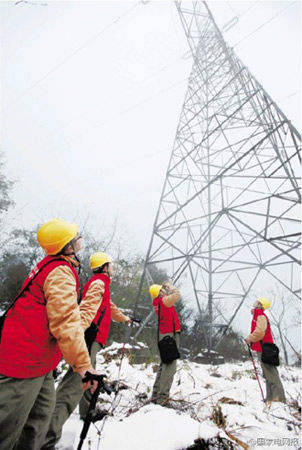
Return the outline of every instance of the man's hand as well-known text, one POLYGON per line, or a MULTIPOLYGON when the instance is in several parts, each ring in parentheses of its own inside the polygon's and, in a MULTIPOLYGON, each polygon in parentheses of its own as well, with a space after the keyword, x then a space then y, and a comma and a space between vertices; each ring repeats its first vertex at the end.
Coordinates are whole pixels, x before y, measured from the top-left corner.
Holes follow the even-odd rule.
POLYGON ((249 338, 249 336, 245 338, 245 342, 249 345, 251 342, 249 338))
POLYGON ((163 292, 163 296, 171 294, 175 288, 169 281, 165 281, 162 285, 162 286, 161 292, 163 292))
MULTIPOLYGON (((98 383, 97 381, 93 381, 93 385, 91 381, 86 382, 82 383, 82 387, 83 391, 87 391, 85 390, 89 389, 91 390, 91 393, 94 393, 97 387, 98 383)), ((94 369, 92 368, 90 368, 82 372, 79 372, 79 376, 80 375, 82 379, 86 377, 85 376, 86 371, 87 371, 93 374, 100 375, 100 373, 94 369)))
POLYGON ((168 281, 164 281, 162 284, 162 287, 167 290, 171 290, 173 287, 171 283, 167 280, 168 281))

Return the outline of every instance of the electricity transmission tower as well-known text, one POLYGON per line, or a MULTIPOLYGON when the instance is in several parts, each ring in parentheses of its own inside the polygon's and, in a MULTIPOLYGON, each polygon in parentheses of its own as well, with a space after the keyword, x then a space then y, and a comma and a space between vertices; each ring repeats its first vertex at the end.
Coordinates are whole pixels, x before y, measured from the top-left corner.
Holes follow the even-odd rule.
MULTIPOLYGON (((179 14, 194 60, 177 130, 174 144, 147 253, 140 289, 144 284, 152 265, 165 268, 173 280, 181 285, 185 299, 195 298, 207 339, 208 349, 213 348, 213 336, 221 339, 233 322, 252 289, 264 296, 271 285, 277 282, 293 296, 299 297, 299 240, 300 236, 299 205, 301 199, 299 181, 301 138, 299 133, 261 85, 226 43, 206 3, 202 2, 176 2, 179 14)), ((138 335, 151 315, 151 313, 139 331, 138 335)))

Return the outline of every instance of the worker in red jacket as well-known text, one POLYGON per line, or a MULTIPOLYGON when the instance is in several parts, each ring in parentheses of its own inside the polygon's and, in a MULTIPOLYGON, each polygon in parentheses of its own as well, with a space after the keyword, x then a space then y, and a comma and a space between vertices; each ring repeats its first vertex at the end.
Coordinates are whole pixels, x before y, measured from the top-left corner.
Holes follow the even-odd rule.
POLYGON ((273 343, 273 338, 270 325, 270 322, 264 311, 270 307, 270 301, 266 298, 260 298, 254 302, 252 312, 253 316, 251 326, 251 332, 245 340, 247 344, 251 344, 251 349, 258 353, 261 366, 266 384, 266 403, 270 404, 274 401, 286 402, 283 386, 278 373, 277 367, 267 363, 262 362, 261 358, 262 348, 262 343, 273 343))
MULTIPOLYGON (((179 348, 179 337, 181 329, 180 322, 174 305, 180 298, 180 291, 167 281, 160 285, 155 284, 149 287, 149 292, 153 300, 153 307, 159 319, 159 342, 167 336, 174 337, 178 348, 179 348)), ((154 385, 151 398, 151 402, 159 404, 163 406, 167 405, 170 390, 176 370, 176 359, 169 363, 165 363, 161 360, 154 385)))
MULTIPOLYGON (((90 353, 92 365, 95 367, 97 354, 106 344, 109 335, 111 320, 118 322, 131 322, 130 318, 122 313, 114 303, 110 300, 110 286, 113 273, 113 267, 111 258, 106 253, 98 252, 90 256, 90 266, 93 271, 93 275, 83 288, 82 298, 80 304, 80 308, 82 316, 82 327, 86 332, 86 340, 90 353), (91 316, 91 310, 95 311, 93 316, 91 316)), ((83 393, 81 389, 80 381, 71 368, 65 374, 56 391, 56 402, 55 407, 45 441, 40 450, 53 450, 61 437, 63 425, 80 402, 80 417, 85 420, 91 398, 91 394, 87 392, 83 393)), ((93 422, 101 419, 107 411, 97 410, 93 418, 93 422)))
MULTIPOLYGON (((86 371, 96 373, 92 367, 81 327, 80 311, 77 301, 79 285, 78 275, 76 270, 79 265, 77 254, 81 247, 81 238, 78 233, 78 227, 61 219, 53 219, 41 226, 37 235, 38 242, 48 255, 32 270, 24 283, 19 295, 7 312, 2 330, 0 349, 0 408, 1 450, 39 450, 46 434, 55 402, 53 372, 62 356, 70 365, 80 381, 84 377, 86 371)), ((90 387, 90 383, 85 383, 84 388, 90 387)))

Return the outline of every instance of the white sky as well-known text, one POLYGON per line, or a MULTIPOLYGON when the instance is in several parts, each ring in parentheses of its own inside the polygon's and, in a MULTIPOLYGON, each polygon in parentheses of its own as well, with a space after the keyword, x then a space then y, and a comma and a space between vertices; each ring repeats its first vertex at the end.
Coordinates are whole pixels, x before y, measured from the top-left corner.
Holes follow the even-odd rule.
MULTIPOLYGON (((130 2, 126 1, 60 2, 42 0, 35 4, 14 1, 0 2, 1 26, 2 149, 5 154, 7 176, 18 181, 14 189, 15 209, 9 214, 8 231, 16 227, 35 227, 42 222, 56 216, 78 222, 81 227, 88 220, 88 226, 99 238, 107 233, 117 218, 118 234, 128 246, 127 251, 145 254, 151 235, 154 220, 192 65, 192 58, 188 56, 188 45, 173 1, 130 2)), ((235 48, 239 56, 297 128, 300 129, 301 35, 301 1, 267 1, 209 1, 208 4, 220 29, 237 15, 239 23, 224 34, 227 42, 235 48)))
MULTIPOLYGON (((77 221, 81 226, 89 216, 88 226, 101 235, 117 218, 119 232, 127 241, 131 250, 145 253, 151 235, 152 227, 181 109, 193 60, 187 57, 188 45, 173 1, 130 2, 126 1, 64 2, 42 1, 35 4, 11 1, 0 3, 1 11, 3 148, 7 163, 6 167, 8 176, 19 181, 13 190, 16 203, 9 226, 32 226, 53 216, 58 216, 77 221)), ((220 28, 235 16, 239 17, 238 24, 225 34, 226 40, 233 46, 267 21, 272 20, 235 47, 240 57, 298 128, 301 67, 301 43, 300 38, 301 16, 301 3, 296 1, 210 1, 209 5, 220 28)))

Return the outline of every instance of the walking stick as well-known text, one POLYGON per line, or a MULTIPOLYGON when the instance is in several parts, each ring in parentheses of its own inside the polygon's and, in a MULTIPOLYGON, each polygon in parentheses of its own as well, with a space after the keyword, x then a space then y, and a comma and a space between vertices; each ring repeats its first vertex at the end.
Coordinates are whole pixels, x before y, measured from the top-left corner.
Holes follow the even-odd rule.
POLYGON ((263 392, 258 375, 257 369, 255 363, 251 350, 250 345, 246 343, 246 344, 248 348, 250 358, 253 364, 256 377, 258 382, 262 397, 263 402, 265 403, 264 393, 263 392))
POLYGON ((88 370, 85 374, 85 378, 83 378, 82 382, 86 382, 92 380, 98 381, 98 385, 92 396, 86 416, 84 422, 80 437, 80 441, 78 445, 77 450, 81 450, 84 441, 87 435, 90 425, 93 420, 96 405, 99 394, 101 391, 106 392, 109 396, 112 392, 112 390, 104 381, 105 375, 99 375, 91 374, 88 370))

